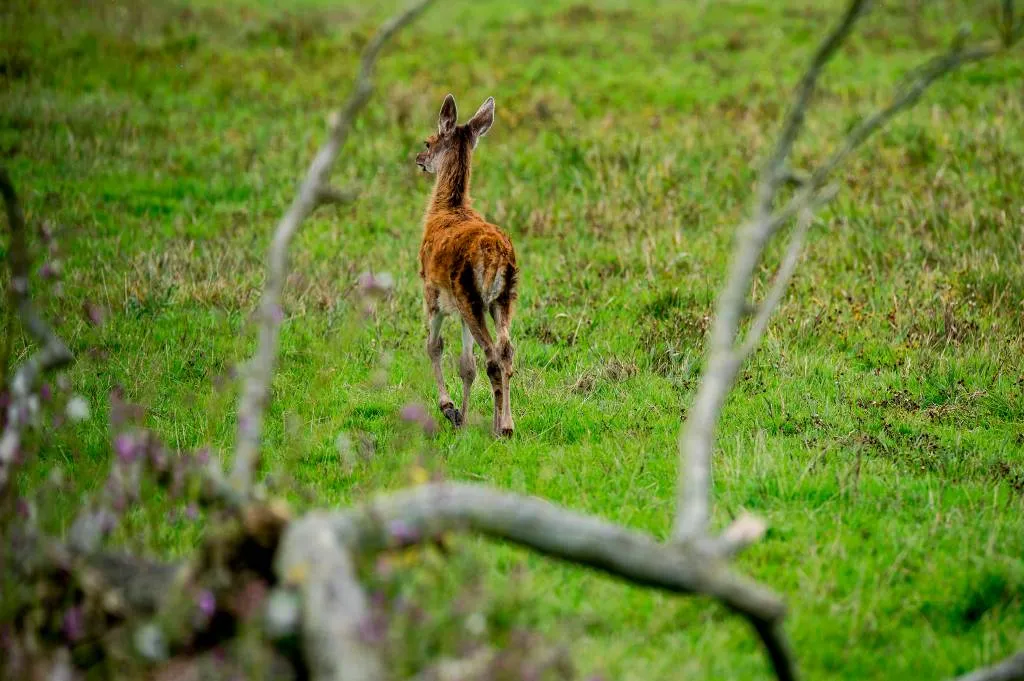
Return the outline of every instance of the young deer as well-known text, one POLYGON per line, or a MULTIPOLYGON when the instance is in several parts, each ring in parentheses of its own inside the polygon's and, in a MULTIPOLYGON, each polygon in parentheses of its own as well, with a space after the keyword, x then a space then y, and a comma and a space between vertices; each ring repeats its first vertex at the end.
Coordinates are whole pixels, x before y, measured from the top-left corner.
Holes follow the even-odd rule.
POLYGON ((466 420, 471 388, 477 373, 473 349, 474 341, 483 348, 494 398, 493 432, 500 436, 511 436, 514 428, 510 407, 509 383, 512 373, 513 347, 510 341, 509 328, 517 295, 518 270, 514 248, 508 236, 472 209, 469 193, 472 151, 494 121, 494 99, 489 97, 465 125, 458 125, 455 99, 449 93, 441 106, 437 133, 425 140, 426 149, 417 156, 416 163, 422 170, 437 175, 426 213, 420 255, 420 275, 424 283, 425 307, 429 329, 427 347, 439 393, 439 407, 446 418, 457 428, 466 420), (444 317, 457 312, 462 319, 462 350, 458 370, 463 381, 462 410, 456 410, 445 386, 441 362, 443 343, 441 332, 444 317), (489 312, 494 322, 497 339, 493 341, 484 314, 489 312))

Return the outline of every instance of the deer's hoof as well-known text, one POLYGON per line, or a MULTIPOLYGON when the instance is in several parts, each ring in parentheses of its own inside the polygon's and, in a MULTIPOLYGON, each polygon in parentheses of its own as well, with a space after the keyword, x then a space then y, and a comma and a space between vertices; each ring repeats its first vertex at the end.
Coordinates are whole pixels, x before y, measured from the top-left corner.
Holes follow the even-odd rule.
POLYGON ((463 415, 454 406, 449 404, 442 407, 442 411, 447 420, 455 427, 458 428, 463 425, 463 415))
POLYGON ((497 435, 502 438, 510 438, 514 433, 514 427, 502 427, 497 430, 497 435))

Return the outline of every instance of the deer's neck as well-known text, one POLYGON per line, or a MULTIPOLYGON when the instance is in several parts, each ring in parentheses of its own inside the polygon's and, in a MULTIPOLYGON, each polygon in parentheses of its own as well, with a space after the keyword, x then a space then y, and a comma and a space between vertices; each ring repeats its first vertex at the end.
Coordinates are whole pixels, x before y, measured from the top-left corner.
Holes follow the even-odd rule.
POLYGON ((430 204, 430 211, 466 209, 470 207, 471 201, 469 193, 471 173, 471 155, 468 143, 459 143, 448 154, 443 165, 438 171, 430 204))

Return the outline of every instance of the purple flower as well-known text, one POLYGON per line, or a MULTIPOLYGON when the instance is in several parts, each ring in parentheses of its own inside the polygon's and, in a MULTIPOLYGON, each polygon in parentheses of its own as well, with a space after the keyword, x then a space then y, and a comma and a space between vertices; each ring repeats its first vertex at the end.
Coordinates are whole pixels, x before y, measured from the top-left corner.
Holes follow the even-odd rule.
POLYGON ((421 404, 415 403, 411 403, 403 406, 399 413, 400 419, 406 422, 418 424, 428 436, 436 433, 437 429, 437 423, 434 419, 421 404))
POLYGON ((40 268, 39 274, 42 279, 54 279, 58 277, 60 273, 61 267, 59 259, 45 262, 40 268))
POLYGON ((49 383, 44 382, 40 385, 39 392, 39 396, 42 401, 49 401, 52 397, 52 389, 49 383))
POLYGON ((211 618, 214 614, 216 610, 216 600, 212 592, 208 590, 203 590, 199 595, 197 599, 197 604, 200 612, 207 618, 211 618))
POLYGON ((62 630, 65 637, 69 642, 76 642, 82 639, 85 634, 85 629, 84 614, 80 606, 76 606, 66 610, 63 617, 62 630))
POLYGON ((403 406, 400 412, 400 418, 404 421, 408 422, 421 423, 429 416, 422 404, 413 403, 403 406))
POLYGON ((184 513, 185 517, 190 520, 193 521, 197 520, 199 516, 198 506, 194 503, 191 503, 186 506, 184 513))
POLYGON ((419 536, 417 530, 401 519, 392 521, 389 525, 389 535, 400 544, 410 544, 415 542, 419 536))
POLYGON ((167 454, 164 448, 158 444, 156 444, 148 450, 150 462, 154 470, 160 473, 166 472, 169 463, 167 454))
POLYGON ((31 515, 31 506, 27 499, 22 497, 17 499, 16 504, 16 511, 19 516, 23 518, 29 518, 31 515))
POLYGON ((392 275, 386 272, 375 275, 369 272, 364 272, 359 276, 358 283, 360 294, 366 297, 385 297, 394 289, 394 279, 392 275))
POLYGON ((195 452, 195 458, 197 463, 204 466, 209 463, 210 457, 210 451, 208 447, 203 447, 195 452))
POLYGON ((89 302, 85 302, 83 305, 83 312, 86 318, 95 326, 100 326, 104 323, 106 314, 104 308, 97 304, 89 302))
POLYGON ((187 472, 186 468, 186 464, 182 459, 177 459, 173 465, 171 483, 169 493, 172 498, 176 498, 182 494, 184 490, 187 472))
POLYGON ((123 433, 116 437, 114 447, 118 457, 123 463, 131 463, 135 461, 139 452, 139 444, 131 434, 123 433))

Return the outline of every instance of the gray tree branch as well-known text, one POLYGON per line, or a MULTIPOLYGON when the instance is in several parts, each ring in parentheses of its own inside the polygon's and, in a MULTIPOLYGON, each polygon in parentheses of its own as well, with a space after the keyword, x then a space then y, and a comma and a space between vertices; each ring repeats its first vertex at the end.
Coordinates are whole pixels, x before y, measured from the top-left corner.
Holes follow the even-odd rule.
MULTIPOLYGON (((11 276, 8 295, 10 307, 17 311, 18 318, 31 337, 41 347, 15 370, 8 385, 9 399, 4 430, 0 437, 0 492, 4 491, 21 445, 21 437, 30 412, 30 398, 41 375, 71 363, 74 358, 68 347, 38 312, 32 302, 29 290, 31 262, 23 210, 7 170, 0 167, 0 192, 4 200, 10 236, 8 260, 11 276)), ((7 329, 9 343, 13 329, 7 329)))
POLYGON ((330 524, 321 516, 311 515, 291 524, 282 539, 274 566, 282 583, 299 589, 302 605, 301 622, 304 655, 314 681, 385 681, 385 669, 380 652, 364 634, 370 615, 366 596, 358 582, 348 547, 339 542, 330 524))
POLYGON ((1024 650, 1003 661, 991 666, 979 669, 959 677, 954 681, 1024 681, 1024 650))
POLYGON ((372 93, 374 69, 379 53, 392 36, 422 13, 434 0, 418 0, 407 9, 384 24, 362 53, 360 68, 352 91, 343 107, 331 118, 329 138, 317 153, 295 198, 276 228, 268 254, 267 279, 259 309, 258 349, 246 367, 245 378, 238 409, 238 430, 235 457, 230 483, 241 492, 248 493, 259 464, 259 450, 265 409, 270 399, 271 382, 276 366, 279 330, 282 318, 281 297, 288 270, 288 246, 305 218, 321 204, 344 202, 354 198, 354 194, 332 188, 329 183, 330 171, 357 117, 372 93))

